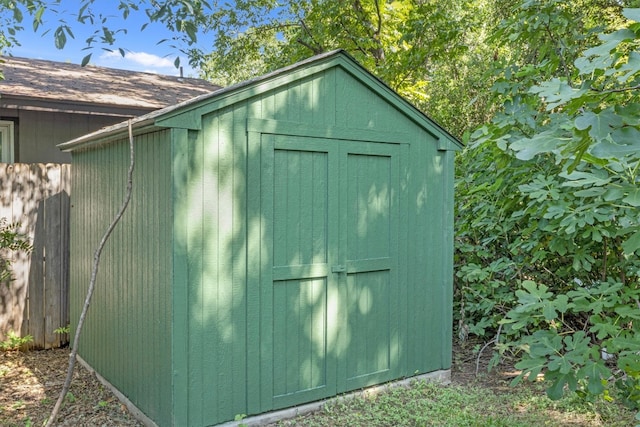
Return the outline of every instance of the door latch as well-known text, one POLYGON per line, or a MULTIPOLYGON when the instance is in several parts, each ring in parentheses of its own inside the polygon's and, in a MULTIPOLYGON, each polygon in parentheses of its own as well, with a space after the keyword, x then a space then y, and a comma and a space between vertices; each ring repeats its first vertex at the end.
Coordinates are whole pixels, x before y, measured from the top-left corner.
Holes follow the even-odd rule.
POLYGON ((332 266, 332 271, 334 273, 345 273, 346 271, 346 266, 344 265, 336 265, 332 266))

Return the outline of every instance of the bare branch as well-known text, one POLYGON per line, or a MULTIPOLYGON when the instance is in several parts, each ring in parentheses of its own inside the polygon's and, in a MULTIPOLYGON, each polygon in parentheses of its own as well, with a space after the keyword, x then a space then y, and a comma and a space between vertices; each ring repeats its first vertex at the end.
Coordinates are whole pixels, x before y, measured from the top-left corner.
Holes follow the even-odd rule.
POLYGON ((591 88, 591 90, 600 94, 605 94, 620 93, 629 91, 633 91, 640 90, 640 85, 630 87, 613 89, 603 90, 596 90, 598 89, 591 88))
POLYGON ((309 29, 303 19, 300 19, 299 22, 302 27, 311 40, 314 44, 314 46, 304 41, 300 38, 297 39, 298 42, 312 51, 316 55, 323 53, 325 49, 315 38, 313 34, 309 29))
POLYGON ((377 16, 378 21, 377 26, 375 33, 378 37, 381 33, 382 22, 382 18, 381 9, 379 4, 379 0, 374 1, 374 2, 376 10, 377 16))
POLYGON ((121 219, 130 201, 131 197, 133 182, 133 174, 135 162, 134 157, 134 149, 132 129, 132 123, 129 119, 129 128, 130 164, 128 172, 128 177, 125 197, 123 201, 122 206, 105 232, 95 252, 93 266, 90 279, 89 286, 81 314, 79 319, 74 338, 72 351, 70 355, 66 379, 57 401, 47 422, 46 427, 52 427, 59 413, 62 404, 70 388, 74 369, 82 330, 91 301, 95 287, 100 258, 103 249, 108 239, 118 223, 121 219))

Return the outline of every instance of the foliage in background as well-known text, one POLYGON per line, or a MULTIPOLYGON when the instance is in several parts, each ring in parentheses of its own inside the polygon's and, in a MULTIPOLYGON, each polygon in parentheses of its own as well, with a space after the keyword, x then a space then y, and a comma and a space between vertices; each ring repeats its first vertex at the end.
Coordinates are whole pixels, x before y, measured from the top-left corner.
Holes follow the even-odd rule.
POLYGON ((32 250, 28 239, 19 232, 20 224, 18 223, 9 224, 5 218, 0 218, 0 283, 7 283, 12 280, 11 263, 11 257, 15 252, 32 250))
POLYGON ((473 134, 470 148, 462 157, 458 183, 457 282, 459 334, 463 337, 469 333, 484 336, 496 333, 498 355, 508 351, 522 358, 517 365, 532 381, 541 372, 550 383, 547 394, 556 399, 567 389, 589 395, 604 393, 611 397, 617 387, 625 403, 640 409, 640 340, 638 334, 640 315, 640 262, 636 254, 640 246, 640 71, 638 48, 640 41, 640 9, 621 9, 619 2, 534 0, 522 2, 514 15, 502 25, 495 36, 516 45, 508 65, 500 68, 494 91, 505 107, 487 124, 473 134))
POLYGON ((212 52, 202 56, 199 52, 191 51, 192 60, 202 66, 204 76, 221 85, 229 85, 282 67, 314 55, 337 49, 344 49, 366 68, 457 136, 489 119, 492 109, 487 105, 490 83, 482 75, 493 54, 484 42, 487 35, 487 22, 491 22, 496 7, 494 2, 463 0, 443 1, 383 0, 358 0, 351 2, 336 0, 296 0, 284 3, 264 1, 240 1, 220 6, 208 19, 207 28, 216 33, 212 52))

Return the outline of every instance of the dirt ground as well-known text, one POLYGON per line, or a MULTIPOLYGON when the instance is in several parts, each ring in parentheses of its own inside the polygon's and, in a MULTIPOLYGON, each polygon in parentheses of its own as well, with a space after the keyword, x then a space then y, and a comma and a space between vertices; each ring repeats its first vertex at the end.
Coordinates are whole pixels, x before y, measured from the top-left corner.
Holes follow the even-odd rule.
MULTIPOLYGON (((61 390, 65 379, 69 358, 69 348, 51 350, 22 352, 0 352, 0 425, 8 427, 42 426, 50 414, 61 390)), ((143 426, 128 411, 109 390, 104 387, 93 374, 77 364, 71 388, 60 413, 58 426, 143 426)))
MULTIPOLYGON (((0 425, 8 427, 42 426, 49 415, 57 399, 64 382, 68 362, 69 348, 51 350, 24 352, 0 352, 0 425)), ((77 364, 70 393, 67 397, 58 419, 60 426, 142 426, 107 388, 102 385, 93 374, 77 364)), ((475 375, 477 358, 472 351, 472 345, 455 348, 452 370, 452 382, 458 384, 477 384, 488 388, 496 392, 507 391, 510 380, 513 376, 513 370, 506 364, 488 374, 486 368, 490 351, 485 351, 479 365, 479 376, 475 375)))

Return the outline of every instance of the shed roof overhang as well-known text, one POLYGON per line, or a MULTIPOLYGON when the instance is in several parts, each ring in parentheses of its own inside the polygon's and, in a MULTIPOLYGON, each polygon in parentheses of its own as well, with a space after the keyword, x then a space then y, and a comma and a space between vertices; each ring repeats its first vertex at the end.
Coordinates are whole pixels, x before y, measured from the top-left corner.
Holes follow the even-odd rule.
MULTIPOLYGON (((183 128, 196 130, 201 129, 201 117, 207 114, 273 89, 334 67, 340 67, 396 108, 436 138, 438 142, 438 149, 443 151, 460 150, 464 145, 441 126, 402 97, 378 78, 371 74, 346 52, 341 49, 315 56, 265 75, 225 88, 189 100, 130 120, 132 128, 139 132, 141 128, 183 128)), ((129 125, 126 121, 58 145, 62 151, 73 151, 93 145, 103 143, 108 139, 126 135, 129 125)))

